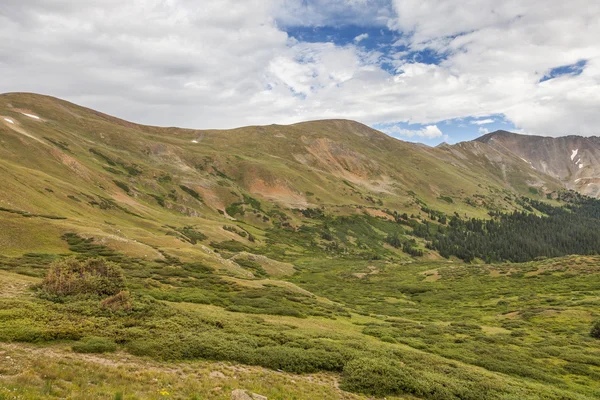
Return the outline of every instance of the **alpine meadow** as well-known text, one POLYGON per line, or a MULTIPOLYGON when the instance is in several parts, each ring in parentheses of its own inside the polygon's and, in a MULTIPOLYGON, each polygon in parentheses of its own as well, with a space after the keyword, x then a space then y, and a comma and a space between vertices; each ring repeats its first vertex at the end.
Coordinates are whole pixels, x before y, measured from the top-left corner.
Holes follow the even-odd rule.
POLYGON ((370 397, 440 399, 594 399, 600 394, 600 341, 598 335, 600 268, 600 201, 562 188, 560 180, 538 172, 521 159, 476 141, 433 148, 402 142, 352 121, 336 120, 213 131, 153 128, 125 122, 54 98, 30 94, 9 94, 0 96, 2 197, 1 318, 2 398, 227 398, 237 388, 273 398, 361 398, 370 397))
POLYGON ((589 0, 530 2, 410 0, 136 0, 125 3, 112 0, 7 0, 0 7, 0 399, 139 400, 600 400, 600 129, 600 3, 589 0))

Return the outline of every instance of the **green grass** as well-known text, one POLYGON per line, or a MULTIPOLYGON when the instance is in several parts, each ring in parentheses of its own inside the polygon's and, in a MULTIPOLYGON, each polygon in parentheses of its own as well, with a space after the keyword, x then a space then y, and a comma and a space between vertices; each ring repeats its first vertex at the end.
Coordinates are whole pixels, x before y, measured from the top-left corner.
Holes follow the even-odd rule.
POLYGON ((275 399, 394 398, 455 399, 592 399, 600 397, 600 341, 589 334, 598 318, 600 277, 598 256, 576 256, 518 264, 465 264, 455 259, 445 260, 413 234, 425 220, 434 231, 451 215, 487 218, 490 211, 525 210, 520 196, 528 194, 531 173, 545 183, 545 190, 557 190, 556 182, 534 171, 522 172, 509 166, 505 177, 484 157, 457 147, 462 168, 452 164, 447 148, 425 149, 387 137, 360 124, 346 121, 321 121, 285 126, 249 127, 226 131, 204 131, 138 126, 55 99, 27 94, 0 95, 0 110, 46 144, 34 141, 0 123, 0 178, 4 186, 0 198, 0 347, 16 362, 0 357, 0 397, 41 398, 230 398, 230 391, 240 386, 275 399), (70 255, 82 260, 101 256, 120 265, 124 276, 117 294, 44 296, 40 286, 52 262, 70 255), (268 260, 285 262, 288 273, 269 275, 268 260), (29 109, 49 122, 24 120, 15 109, 29 109), (209 378, 211 370, 222 371, 226 378, 209 378), (261 256, 260 262, 245 256, 249 253, 261 256), (201 133, 202 145, 190 144, 201 133))
POLYGON ((134 293, 132 309, 113 311, 102 306, 99 300, 82 298, 72 301, 54 302, 29 296, 0 299, 1 318, 0 341, 50 343, 57 341, 75 341, 73 346, 84 351, 104 351, 103 343, 117 343, 117 348, 135 355, 168 361, 202 359, 233 362, 299 373, 330 371, 341 374, 343 388, 361 393, 378 395, 411 394, 424 398, 475 398, 485 392, 485 398, 504 398, 519 394, 520 398, 594 398, 599 392, 600 342, 589 334, 598 309, 599 259, 592 257, 572 257, 531 263, 485 266, 451 265, 447 263, 396 264, 377 261, 338 260, 318 263, 309 258, 296 262, 300 271, 292 280, 314 293, 337 303, 338 313, 315 316, 314 312, 326 305, 275 287, 256 289, 237 287, 221 282, 206 268, 185 265, 181 268, 150 266, 125 268, 129 289, 134 293), (359 278, 352 273, 363 271, 368 264, 378 271, 359 278), (206 296, 203 301, 185 296, 206 296), (280 312, 277 307, 287 307, 291 311, 280 312), (423 272, 436 268, 437 275, 423 272), (429 276, 439 276, 438 280, 427 280, 429 276))

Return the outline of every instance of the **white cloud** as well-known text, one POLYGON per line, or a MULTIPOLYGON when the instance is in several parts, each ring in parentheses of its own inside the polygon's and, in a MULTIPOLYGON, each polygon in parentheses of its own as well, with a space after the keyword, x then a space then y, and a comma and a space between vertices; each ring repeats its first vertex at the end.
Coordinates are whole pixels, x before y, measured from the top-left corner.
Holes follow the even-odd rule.
POLYGON ((368 33, 364 33, 355 37, 354 40, 355 43, 359 43, 359 42, 368 38, 369 37, 368 33))
POLYGON ((411 138, 416 137, 428 139, 438 138, 444 136, 447 138, 437 126, 438 125, 429 125, 424 127, 420 129, 413 130, 402 128, 396 125, 392 125, 381 130, 391 136, 398 136, 411 138))
POLYGON ((494 123, 496 121, 493 119, 485 119, 481 120, 475 120, 471 121, 471 124, 482 125, 494 123))
MULTIPOLYGON (((542 8, 536 2, 477 0, 392 0, 359 0, 207 0, 201 3, 190 0, 135 0, 123 3, 116 0, 6 0, 0 10, 0 91, 30 91, 51 94, 137 122, 204 128, 222 128, 252 124, 286 123, 319 118, 348 118, 371 124, 416 123, 433 127, 441 120, 471 117, 480 118, 472 123, 482 126, 490 115, 504 115, 524 132, 547 135, 600 134, 600 43, 600 2, 547 0, 542 8), (331 43, 303 43, 289 37, 282 29, 291 25, 313 26, 342 24, 366 26, 386 26, 405 32, 402 51, 389 53, 367 49, 354 42, 340 47, 331 43), (588 60, 581 75, 564 75, 539 83, 540 79, 554 67, 572 64, 580 60, 588 60), (439 66, 418 61, 410 52, 428 47, 444 57, 439 66), (390 63, 398 72, 383 68, 382 62, 390 63)), ((413 138, 441 138, 441 132, 410 131, 413 138)))
POLYGON ((428 96, 441 97, 441 101, 453 101, 461 104, 433 117, 426 115, 418 122, 427 122, 442 119, 453 112, 468 115, 505 114, 508 119, 527 132, 554 136, 575 133, 586 135, 599 134, 600 115, 592 110, 600 108, 600 46, 594 38, 600 36, 600 3, 580 0, 568 4, 555 0, 546 1, 543 8, 534 2, 510 1, 498 3, 492 0, 469 0, 460 3, 437 0, 395 0, 394 4, 398 17, 393 23, 396 28, 412 32, 407 42, 414 49, 429 47, 447 55, 446 59, 435 68, 438 79, 432 84, 441 83, 441 90, 426 90, 428 96), (540 83, 540 79, 555 67, 573 64, 581 60, 588 60, 582 75, 576 76, 567 75, 540 83), (452 87, 456 88, 452 94, 444 95, 443 90, 452 87))
POLYGON ((488 128, 481 126, 478 128, 478 132, 481 134, 486 134, 490 132, 488 128))

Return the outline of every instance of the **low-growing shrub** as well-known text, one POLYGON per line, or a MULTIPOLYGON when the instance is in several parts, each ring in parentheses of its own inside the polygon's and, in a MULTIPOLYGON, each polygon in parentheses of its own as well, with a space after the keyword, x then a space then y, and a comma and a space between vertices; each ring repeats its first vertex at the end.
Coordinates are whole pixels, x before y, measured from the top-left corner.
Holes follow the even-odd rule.
POLYGON ((412 393, 416 393, 415 386, 417 383, 411 375, 401 368, 400 364, 390 359, 372 358, 361 358, 350 361, 346 364, 343 370, 343 389, 349 391, 363 393, 376 396, 383 396, 393 394, 412 393))
POLYGON ((131 296, 129 292, 125 291, 121 291, 116 294, 103 300, 100 304, 104 308, 114 312, 122 311, 127 312, 132 310, 133 306, 133 301, 131 296))
POLYGON ((600 320, 599 320, 595 322, 591 329, 590 334, 593 338, 600 339, 600 320))
POLYGON ((202 198, 199 193, 195 191, 195 190, 184 185, 180 185, 179 188, 195 199, 201 202, 203 202, 202 198))
POLYGON ((47 294, 57 296, 64 296, 85 294, 89 294, 101 296, 110 296, 115 295, 120 292, 125 288, 125 281, 121 268, 115 263, 109 262, 102 258, 94 258, 83 260, 79 260, 74 257, 70 257, 53 262, 41 286, 42 291, 47 294))
POLYGON ((116 184, 114 185, 116 185, 127 193, 130 193, 131 190, 129 186, 125 183, 121 181, 115 180, 112 181, 116 184))
POLYGON ((112 341, 106 338, 98 337, 88 337, 82 339, 76 343, 72 347, 72 351, 80 353, 100 353, 113 352, 117 350, 117 345, 112 341))

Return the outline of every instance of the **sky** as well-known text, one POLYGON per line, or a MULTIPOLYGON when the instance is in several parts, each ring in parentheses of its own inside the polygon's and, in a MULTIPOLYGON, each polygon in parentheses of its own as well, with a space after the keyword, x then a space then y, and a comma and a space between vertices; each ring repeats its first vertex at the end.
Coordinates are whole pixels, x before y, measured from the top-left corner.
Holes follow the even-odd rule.
POLYGON ((600 135, 600 1, 590 0, 502 0, 173 0, 1 0, 0 5, 0 92, 26 91, 51 95, 138 123, 201 129, 289 123, 326 118, 354 119, 400 139, 434 145, 468 140, 498 129, 545 136, 600 135))

